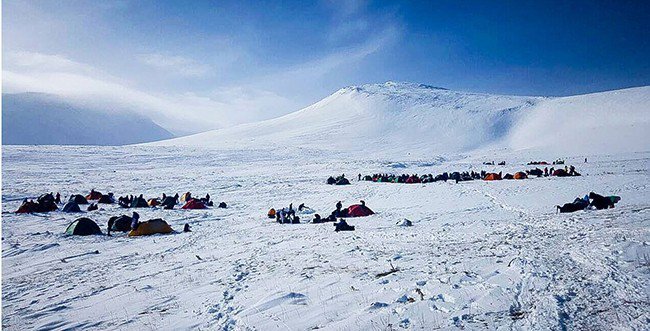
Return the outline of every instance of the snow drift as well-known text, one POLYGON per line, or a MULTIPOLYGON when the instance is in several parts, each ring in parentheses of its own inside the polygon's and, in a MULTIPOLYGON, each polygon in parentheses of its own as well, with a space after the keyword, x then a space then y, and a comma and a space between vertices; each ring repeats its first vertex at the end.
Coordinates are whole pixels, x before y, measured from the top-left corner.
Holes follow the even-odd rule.
POLYGON ((374 84, 343 88, 330 96, 302 110, 277 118, 155 143, 159 145, 203 146, 233 149, 301 147, 388 156, 421 157, 444 153, 468 152, 472 150, 497 148, 557 150, 577 152, 647 151, 647 140, 649 87, 644 87, 572 97, 554 98, 494 95, 453 91, 421 84, 387 82, 383 84, 374 84))
POLYGON ((53 95, 38 93, 20 93, 18 94, 3 94, 2 123, 3 121, 2 143, 6 145, 32 144, 43 145, 120 145, 147 142, 172 138, 172 134, 156 124, 150 119, 124 111, 114 112, 109 114, 80 108, 72 105, 53 95))

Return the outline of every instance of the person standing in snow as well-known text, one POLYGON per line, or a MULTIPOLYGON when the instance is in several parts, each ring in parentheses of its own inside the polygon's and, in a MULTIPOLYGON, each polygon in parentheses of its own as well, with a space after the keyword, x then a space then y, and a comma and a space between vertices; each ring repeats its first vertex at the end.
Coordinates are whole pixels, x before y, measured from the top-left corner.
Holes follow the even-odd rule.
POLYGON ((139 215, 137 212, 133 212, 132 217, 132 221, 131 226, 132 230, 136 231, 139 225, 139 215))

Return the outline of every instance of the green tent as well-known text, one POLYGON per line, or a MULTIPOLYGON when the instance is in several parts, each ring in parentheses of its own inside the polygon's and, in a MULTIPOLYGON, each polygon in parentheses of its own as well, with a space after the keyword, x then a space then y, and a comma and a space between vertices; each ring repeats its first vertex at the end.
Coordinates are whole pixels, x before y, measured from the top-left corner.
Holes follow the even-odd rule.
POLYGON ((77 219, 68 226, 65 233, 69 235, 95 235, 102 234, 100 227, 92 220, 88 218, 82 217, 77 219))

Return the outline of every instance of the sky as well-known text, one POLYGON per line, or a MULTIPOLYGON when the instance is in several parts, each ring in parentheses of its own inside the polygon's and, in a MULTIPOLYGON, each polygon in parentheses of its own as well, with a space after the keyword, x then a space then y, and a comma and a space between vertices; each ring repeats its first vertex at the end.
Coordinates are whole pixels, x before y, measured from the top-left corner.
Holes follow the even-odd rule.
POLYGON ((630 87, 650 85, 650 2, 638 1, 368 1, 360 0, 338 1, 165 1, 131 0, 100 1, 50 0, 26 1, 2 0, 3 93, 40 92, 57 94, 71 101, 105 111, 133 111, 147 115, 172 132, 181 135, 276 117, 301 109, 346 86, 395 81, 422 83, 463 91, 517 95, 564 96, 630 87))

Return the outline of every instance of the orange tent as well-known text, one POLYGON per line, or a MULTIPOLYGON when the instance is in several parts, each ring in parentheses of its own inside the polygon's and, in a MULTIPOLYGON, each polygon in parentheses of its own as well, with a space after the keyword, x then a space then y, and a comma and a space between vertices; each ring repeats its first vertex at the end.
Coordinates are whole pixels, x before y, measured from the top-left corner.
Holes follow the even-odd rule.
POLYGON ((92 190, 85 198, 88 200, 98 200, 102 197, 102 193, 92 190))
POLYGON ((518 172, 514 174, 513 178, 516 179, 526 179, 527 177, 526 173, 522 172, 518 172))
POLYGON ((154 207, 159 205, 161 204, 160 200, 156 198, 152 198, 153 199, 149 199, 147 202, 150 207, 154 207))
POLYGON ((484 180, 488 181, 495 180, 502 180, 501 176, 499 174, 495 173, 489 173, 485 176, 484 180))

